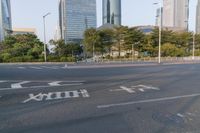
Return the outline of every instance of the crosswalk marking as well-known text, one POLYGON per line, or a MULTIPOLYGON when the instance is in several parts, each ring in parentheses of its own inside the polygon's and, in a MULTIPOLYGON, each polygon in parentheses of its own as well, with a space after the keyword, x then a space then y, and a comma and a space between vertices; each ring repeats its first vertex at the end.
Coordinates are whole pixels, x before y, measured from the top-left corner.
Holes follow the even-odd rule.
POLYGON ((30 83, 30 81, 22 81, 24 82, 14 83, 16 84, 11 84, 11 88, 23 88, 21 85, 23 84, 30 83))
POLYGON ((4 83, 8 81, 0 81, 0 83, 4 83))

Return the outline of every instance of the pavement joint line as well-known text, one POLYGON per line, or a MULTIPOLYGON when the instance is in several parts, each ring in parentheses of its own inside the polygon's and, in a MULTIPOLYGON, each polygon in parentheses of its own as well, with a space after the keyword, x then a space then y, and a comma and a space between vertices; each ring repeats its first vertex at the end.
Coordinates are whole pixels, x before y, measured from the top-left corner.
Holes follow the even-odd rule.
MULTIPOLYGON (((50 87, 48 88, 52 87, 50 88, 55 87, 57 86, 30 86, 32 87, 28 87, 14 88, 0 88, 0 91, 13 90, 27 89, 41 88, 45 88, 50 87)), ((84 84, 82 83, 76 83, 72 84, 64 84, 56 87, 70 86, 76 86, 84 84)))
POLYGON ((117 107, 131 105, 137 104, 148 103, 159 102, 163 101, 167 101, 181 99, 185 98, 198 97, 200 96, 200 93, 195 93, 197 94, 186 95, 178 96, 168 97, 153 99, 141 100, 137 101, 125 102, 113 104, 98 105, 97 108, 100 109, 108 108, 117 107))

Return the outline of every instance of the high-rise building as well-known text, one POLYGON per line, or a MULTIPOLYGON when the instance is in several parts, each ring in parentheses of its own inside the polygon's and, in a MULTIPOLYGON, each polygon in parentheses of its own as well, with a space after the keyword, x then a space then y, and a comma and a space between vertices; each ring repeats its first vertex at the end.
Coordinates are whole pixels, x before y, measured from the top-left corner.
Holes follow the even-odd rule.
POLYGON ((121 25, 121 0, 103 0, 103 24, 108 24, 106 23, 117 25, 121 25))
POLYGON ((59 3, 59 26, 61 34, 60 34, 62 39, 64 39, 66 43, 71 42, 78 42, 82 40, 83 38, 84 31, 88 28, 96 28, 96 0, 60 0, 59 3))
POLYGON ((200 34, 200 0, 198 0, 196 11, 196 33, 199 34, 200 34))
POLYGON ((10 0, 0 0, 0 41, 4 40, 5 36, 6 36, 11 33, 12 29, 11 22, 11 9, 10 0))
POLYGON ((189 10, 189 0, 163 0, 163 26, 165 27, 169 27, 180 28, 186 30, 188 30, 188 26, 189 10))

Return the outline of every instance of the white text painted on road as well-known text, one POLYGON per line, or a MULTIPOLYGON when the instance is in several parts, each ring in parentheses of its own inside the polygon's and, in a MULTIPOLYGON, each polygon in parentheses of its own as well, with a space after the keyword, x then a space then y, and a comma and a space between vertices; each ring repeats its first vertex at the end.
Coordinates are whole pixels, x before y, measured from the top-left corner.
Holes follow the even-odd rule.
POLYGON ((24 88, 20 85, 30 83, 30 81, 22 81, 24 82, 14 83, 16 84, 11 84, 11 88, 24 88))
POLYGON ((129 93, 136 93, 137 90, 141 92, 145 92, 145 90, 161 90, 159 88, 145 85, 138 85, 136 86, 127 87, 125 86, 120 86, 120 89, 110 90, 111 91, 125 91, 129 93))
POLYGON ((83 89, 79 90, 72 91, 56 92, 51 92, 44 94, 46 93, 40 93, 36 95, 32 94, 29 94, 29 98, 22 102, 22 103, 26 103, 32 101, 40 102, 43 101, 56 100, 63 99, 74 98, 78 98, 82 96, 83 98, 87 98, 90 97, 90 96, 87 90, 83 89))

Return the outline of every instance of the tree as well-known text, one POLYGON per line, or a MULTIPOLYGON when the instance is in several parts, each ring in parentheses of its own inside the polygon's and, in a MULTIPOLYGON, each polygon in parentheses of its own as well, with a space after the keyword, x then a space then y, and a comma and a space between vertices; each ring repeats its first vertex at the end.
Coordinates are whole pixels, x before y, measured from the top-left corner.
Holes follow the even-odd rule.
POLYGON ((117 56, 121 57, 121 49, 124 47, 122 47, 124 42, 126 33, 127 33, 128 27, 121 26, 119 27, 115 27, 114 30, 114 39, 117 45, 118 49, 118 50, 119 55, 117 56))
POLYGON ((97 47, 100 40, 99 32, 95 29, 93 28, 89 28, 91 29, 87 29, 84 33, 84 41, 83 39, 84 46, 86 50, 86 51, 90 52, 94 54, 97 49, 98 49, 97 47))
POLYGON ((39 60, 42 55, 43 49, 43 43, 38 39, 36 35, 28 34, 24 34, 22 35, 15 35, 6 37, 4 41, 1 44, 1 51, 0 55, 4 62, 15 61, 26 61, 39 60), (8 57, 10 58, 7 58, 8 57))

